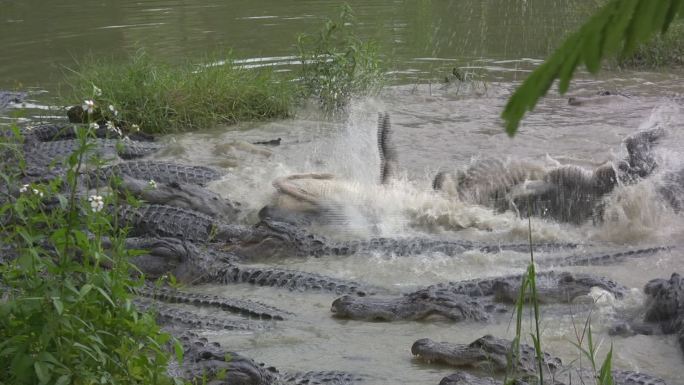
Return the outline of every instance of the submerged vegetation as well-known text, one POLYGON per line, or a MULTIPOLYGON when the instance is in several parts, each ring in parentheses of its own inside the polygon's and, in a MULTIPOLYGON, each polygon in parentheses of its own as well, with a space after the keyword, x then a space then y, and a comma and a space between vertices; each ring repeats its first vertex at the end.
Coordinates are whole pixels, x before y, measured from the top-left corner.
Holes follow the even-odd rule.
MULTIPOLYGON (((17 178, 18 168, 5 162, 0 170, 2 197, 0 201, 0 242, 3 256, 13 255, 14 259, 0 264, 0 383, 17 385, 50 384, 171 384, 175 382, 166 375, 170 335, 161 332, 152 315, 139 313, 132 305, 132 290, 143 282, 130 277, 134 267, 128 262, 132 252, 123 247, 124 231, 117 228, 116 219, 104 207, 117 204, 115 196, 79 196, 76 191, 77 172, 86 161, 89 133, 82 129, 78 135, 82 146, 68 158, 66 177, 47 183, 21 185, 17 178), (105 238, 110 246, 104 248, 105 238)), ((2 142, 0 148, 4 151, 20 154, 14 143, 2 142)))

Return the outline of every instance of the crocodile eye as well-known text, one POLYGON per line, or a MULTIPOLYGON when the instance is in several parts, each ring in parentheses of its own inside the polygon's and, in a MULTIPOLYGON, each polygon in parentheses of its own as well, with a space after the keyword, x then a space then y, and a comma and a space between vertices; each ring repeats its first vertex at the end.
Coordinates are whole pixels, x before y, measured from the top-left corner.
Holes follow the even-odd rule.
POLYGON ((564 274, 562 278, 561 277, 561 281, 566 283, 573 282, 575 281, 574 277, 570 274, 564 274))

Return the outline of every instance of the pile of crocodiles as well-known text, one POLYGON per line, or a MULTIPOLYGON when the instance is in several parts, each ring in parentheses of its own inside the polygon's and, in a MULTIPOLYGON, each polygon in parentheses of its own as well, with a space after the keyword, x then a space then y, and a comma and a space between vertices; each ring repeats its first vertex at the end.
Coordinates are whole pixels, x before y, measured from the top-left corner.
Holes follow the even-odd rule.
MULTIPOLYGON (((362 320, 381 321, 418 320, 437 315, 452 321, 481 322, 511 310, 521 284, 521 276, 506 276, 436 284, 405 294, 367 284, 305 272, 253 265, 273 258, 342 256, 370 252, 408 257, 433 251, 454 257, 472 249, 492 254, 504 250, 527 252, 529 244, 488 244, 434 236, 394 238, 389 237, 339 241, 318 235, 270 206, 260 212, 260 221, 252 226, 236 222, 239 205, 205 188, 209 183, 221 179, 224 174, 213 168, 143 159, 164 146, 146 135, 123 137, 121 133, 108 130, 105 122, 101 122, 88 152, 112 160, 110 165, 93 169, 83 168, 78 184, 84 195, 94 187, 111 186, 114 192, 134 194, 145 203, 140 206, 108 207, 130 231, 126 247, 147 252, 134 258, 133 263, 150 280, 172 273, 182 284, 241 283, 282 288, 299 292, 316 291, 342 295, 331 304, 334 317, 362 320)), ((136 292, 139 311, 153 311, 161 324, 185 346, 184 361, 169 366, 169 374, 195 383, 222 384, 349 384, 364 380, 364 375, 335 371, 290 372, 268 366, 221 347, 195 333, 192 329, 249 330, 269 329, 275 322, 295 316, 290 312, 250 300, 189 293, 170 288, 147 285, 136 292), (174 302, 211 309, 211 317, 176 307, 174 302)), ((567 219, 568 205, 555 198, 560 188, 574 189, 584 211, 589 212, 587 195, 607 194, 619 181, 634 183, 647 176, 656 168, 650 148, 664 132, 657 130, 637 134, 627 140, 629 158, 615 168, 603 168, 576 178, 561 169, 538 176, 541 183, 525 194, 538 194, 538 202, 552 202, 542 210, 539 205, 532 212, 548 212, 551 205, 562 206, 558 218, 567 219)), ((63 174, 62 162, 80 145, 76 137, 77 124, 46 124, 22 129, 21 158, 10 152, 1 154, 6 163, 25 161, 22 177, 25 183, 45 182, 63 174)), ((612 329, 615 334, 677 334, 684 350, 684 286, 679 275, 673 273, 672 278, 650 281, 644 289, 649 298, 644 320, 623 320, 612 329)), ((487 335, 468 345, 454 345, 423 339, 416 342, 410 351, 424 360, 463 367, 488 365, 494 376, 506 370, 512 343, 487 335)), ((620 299, 628 289, 606 277, 552 270, 538 272, 537 289, 542 303, 569 303, 597 287, 620 299)), ((584 253, 585 245, 566 243, 534 244, 534 251, 568 251, 566 256, 538 259, 538 265, 551 267, 616 263, 673 249, 669 246, 596 253, 584 253)), ((382 162, 381 181, 386 183, 396 166, 396 152, 389 144, 390 127, 388 115, 380 115, 378 136, 382 162)), ((506 181, 480 190, 495 198, 495 209, 508 209, 521 203, 511 199, 512 186, 530 178, 530 173, 517 175, 508 174, 506 181)), ((462 200, 480 176, 476 167, 454 176, 441 172, 435 180, 435 188, 444 188, 447 182, 456 184, 462 200)), ((536 374, 532 349, 522 344, 515 356, 518 384, 536 374)), ((641 372, 613 371, 615 385, 664 384, 662 380, 641 372)), ((546 378, 566 384, 569 371, 556 357, 544 355, 546 378)), ((462 371, 444 378, 440 384, 500 384, 500 380, 476 377, 462 371)), ((681 197, 674 188, 663 192, 678 210, 681 197)), ((7 263, 12 259, 11 248, 1 250, 0 262, 7 263)), ((684 173, 667 177, 683 186, 684 173)), ((592 375, 577 369, 576 379, 592 375)), ((7 191, 7 196, 17 195, 19 191, 7 191)))

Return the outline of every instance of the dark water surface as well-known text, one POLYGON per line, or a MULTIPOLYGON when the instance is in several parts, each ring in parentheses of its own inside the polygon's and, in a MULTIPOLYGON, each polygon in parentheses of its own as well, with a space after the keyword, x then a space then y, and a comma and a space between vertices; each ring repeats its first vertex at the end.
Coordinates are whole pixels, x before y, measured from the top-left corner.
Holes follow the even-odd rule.
MULTIPOLYGON (((340 11, 340 1, 254 1, 250 0, 160 1, 105 0, 101 1, 82 1, 0 0, 0 46, 3 50, 0 60, 0 88, 10 88, 21 85, 55 89, 65 67, 73 67, 75 62, 86 54, 101 55, 122 58, 141 46, 153 54, 171 61, 205 55, 208 51, 232 49, 238 59, 263 58, 277 62, 295 53, 294 45, 298 34, 318 31, 327 18, 336 16, 340 11)), ((576 25, 579 17, 586 14, 592 7, 584 0, 550 0, 512 1, 508 0, 460 1, 350 1, 359 22, 358 34, 378 41, 385 58, 397 70, 413 74, 428 71, 424 76, 440 76, 430 73, 436 59, 446 59, 461 64, 487 62, 506 59, 542 58, 566 31, 576 25)))

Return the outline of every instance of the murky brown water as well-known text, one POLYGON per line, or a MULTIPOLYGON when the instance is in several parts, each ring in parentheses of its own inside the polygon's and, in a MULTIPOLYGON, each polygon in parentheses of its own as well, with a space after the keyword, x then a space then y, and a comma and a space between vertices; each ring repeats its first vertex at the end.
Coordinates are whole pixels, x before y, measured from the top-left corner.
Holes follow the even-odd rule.
MULTIPOLYGON (((229 176, 211 188, 246 204, 247 222, 253 220, 255 211, 271 200, 275 191, 269 183, 277 177, 303 172, 333 172, 345 181, 341 186, 322 187, 321 192, 344 208, 345 220, 327 229, 331 234, 362 237, 371 234, 397 236, 426 232, 493 242, 512 240, 525 243, 528 223, 509 214, 495 214, 478 207, 455 204, 430 191, 430 178, 438 168, 464 167, 474 156, 496 156, 532 159, 544 164, 550 158, 590 165, 625 157, 622 139, 636 130, 660 125, 669 131, 658 154, 664 168, 681 166, 683 137, 681 105, 661 95, 676 92, 681 85, 678 76, 657 74, 632 74, 633 80, 607 79, 581 82, 575 93, 588 95, 601 88, 616 87, 632 95, 600 106, 569 107, 565 98, 550 96, 527 120, 519 136, 512 140, 503 134, 497 119, 511 84, 490 84, 486 94, 460 94, 410 85, 389 88, 380 98, 358 100, 347 122, 335 124, 304 115, 294 120, 241 126, 239 131, 218 130, 174 136, 168 139, 176 143, 161 157, 230 168, 229 176), (390 111, 399 153, 401 180, 388 187, 378 186, 379 162, 375 140, 376 111, 390 111), (279 147, 252 147, 245 143, 282 137, 279 147)), ((486 333, 511 336, 510 314, 489 323, 410 322, 385 324, 334 320, 329 310, 333 295, 292 293, 266 288, 207 286, 196 290, 252 297, 297 312, 291 319, 277 324, 274 331, 244 335, 220 334, 216 337, 239 350, 277 366, 300 369, 317 368, 350 370, 370 376, 370 384, 430 384, 451 372, 448 368, 428 366, 412 361, 409 349, 414 340, 425 337, 464 343, 486 333)), ((455 257, 424 255, 407 258, 377 255, 281 261, 280 266, 368 282, 400 292, 437 282, 522 272, 530 256, 521 253, 485 254, 474 252, 455 257)), ((575 226, 537 220, 531 222, 536 241, 570 241, 603 244, 604 250, 684 242, 684 220, 665 206, 653 192, 657 177, 651 181, 618 189, 608 200, 608 219, 604 224, 575 226)), ((681 373, 682 355, 673 337, 610 338, 605 332, 616 312, 638 308, 643 298, 640 289, 648 279, 667 276, 684 268, 680 252, 669 252, 616 266, 573 269, 605 275, 635 289, 627 299, 598 305, 593 314, 594 330, 603 342, 604 354, 613 342, 616 367, 653 372, 676 384, 684 381, 681 373)), ((543 334, 547 349, 563 356, 567 363, 577 358, 571 307, 544 307, 543 334)), ((573 309, 577 327, 588 315, 585 309, 573 309)))
MULTIPOLYGON (((311 111, 300 111, 294 120, 244 124, 166 137, 169 147, 159 158, 224 168, 230 173, 211 188, 243 204, 246 222, 255 221, 255 212, 273 197, 272 181, 277 177, 300 172, 332 172, 348 183, 324 192, 345 207, 346 220, 331 230, 348 236, 399 235, 439 232, 446 236, 496 242, 504 240, 527 241, 527 222, 508 214, 495 215, 486 209, 453 203, 430 191, 430 179, 437 170, 464 167, 474 158, 491 156, 530 159, 541 163, 557 161, 596 164, 625 157, 622 138, 640 129, 661 125, 669 131, 658 152, 662 169, 682 167, 684 136, 681 100, 675 97, 683 92, 682 73, 606 72, 598 79, 579 79, 570 93, 589 96, 602 89, 617 90, 630 96, 606 103, 577 107, 568 106, 566 98, 551 94, 528 116, 519 135, 511 140, 504 133, 498 116, 516 80, 521 79, 589 8, 584 1, 352 1, 363 35, 376 38, 400 85, 389 87, 377 98, 355 100, 348 121, 330 123, 311 111), (375 127, 378 111, 389 111, 399 152, 400 180, 388 187, 378 186, 378 161, 375 127), (486 75, 488 82, 461 86, 441 84, 439 80, 454 66, 469 66, 486 75), (282 138, 281 146, 270 148, 248 145, 252 141, 282 138)), ((324 19, 337 13, 336 3, 320 1, 103 1, 95 3, 68 1, 0 1, 0 89, 33 87, 57 93, 62 69, 87 52, 121 58, 138 46, 171 60, 231 46, 240 60, 258 59, 287 68, 297 33, 315 31, 324 19)), ((328 310, 335 296, 240 286, 199 286, 198 291, 253 298, 297 313, 288 320, 276 324, 274 329, 246 334, 218 333, 214 336, 231 349, 283 369, 315 370, 338 369, 367 375, 369 384, 435 384, 452 370, 413 361, 409 349, 414 340, 425 337, 465 343, 486 333, 510 336, 509 315, 485 324, 435 321, 385 324, 334 320, 328 310)), ((437 282, 522 272, 529 256, 520 253, 484 254, 472 252, 455 258, 429 254, 404 259, 383 255, 359 255, 354 257, 284 260, 278 265, 371 283, 399 292, 437 282)), ((684 220, 658 202, 653 191, 657 176, 652 181, 620 189, 608 199, 608 220, 602 225, 571 226, 537 220, 531 222, 535 241, 593 242, 607 249, 684 243, 684 220)), ((636 290, 623 301, 600 303, 594 311, 594 327, 605 349, 613 342, 616 367, 650 372, 667 378, 670 384, 684 383, 682 354, 672 336, 610 338, 605 331, 613 312, 638 307, 643 297, 639 290, 647 280, 684 270, 681 252, 669 252, 617 266, 575 269, 604 274, 636 290)), ((547 350, 562 355, 567 363, 577 356, 569 307, 544 307, 543 334, 547 350)), ((572 308, 577 320, 585 320, 586 308, 572 308)))

